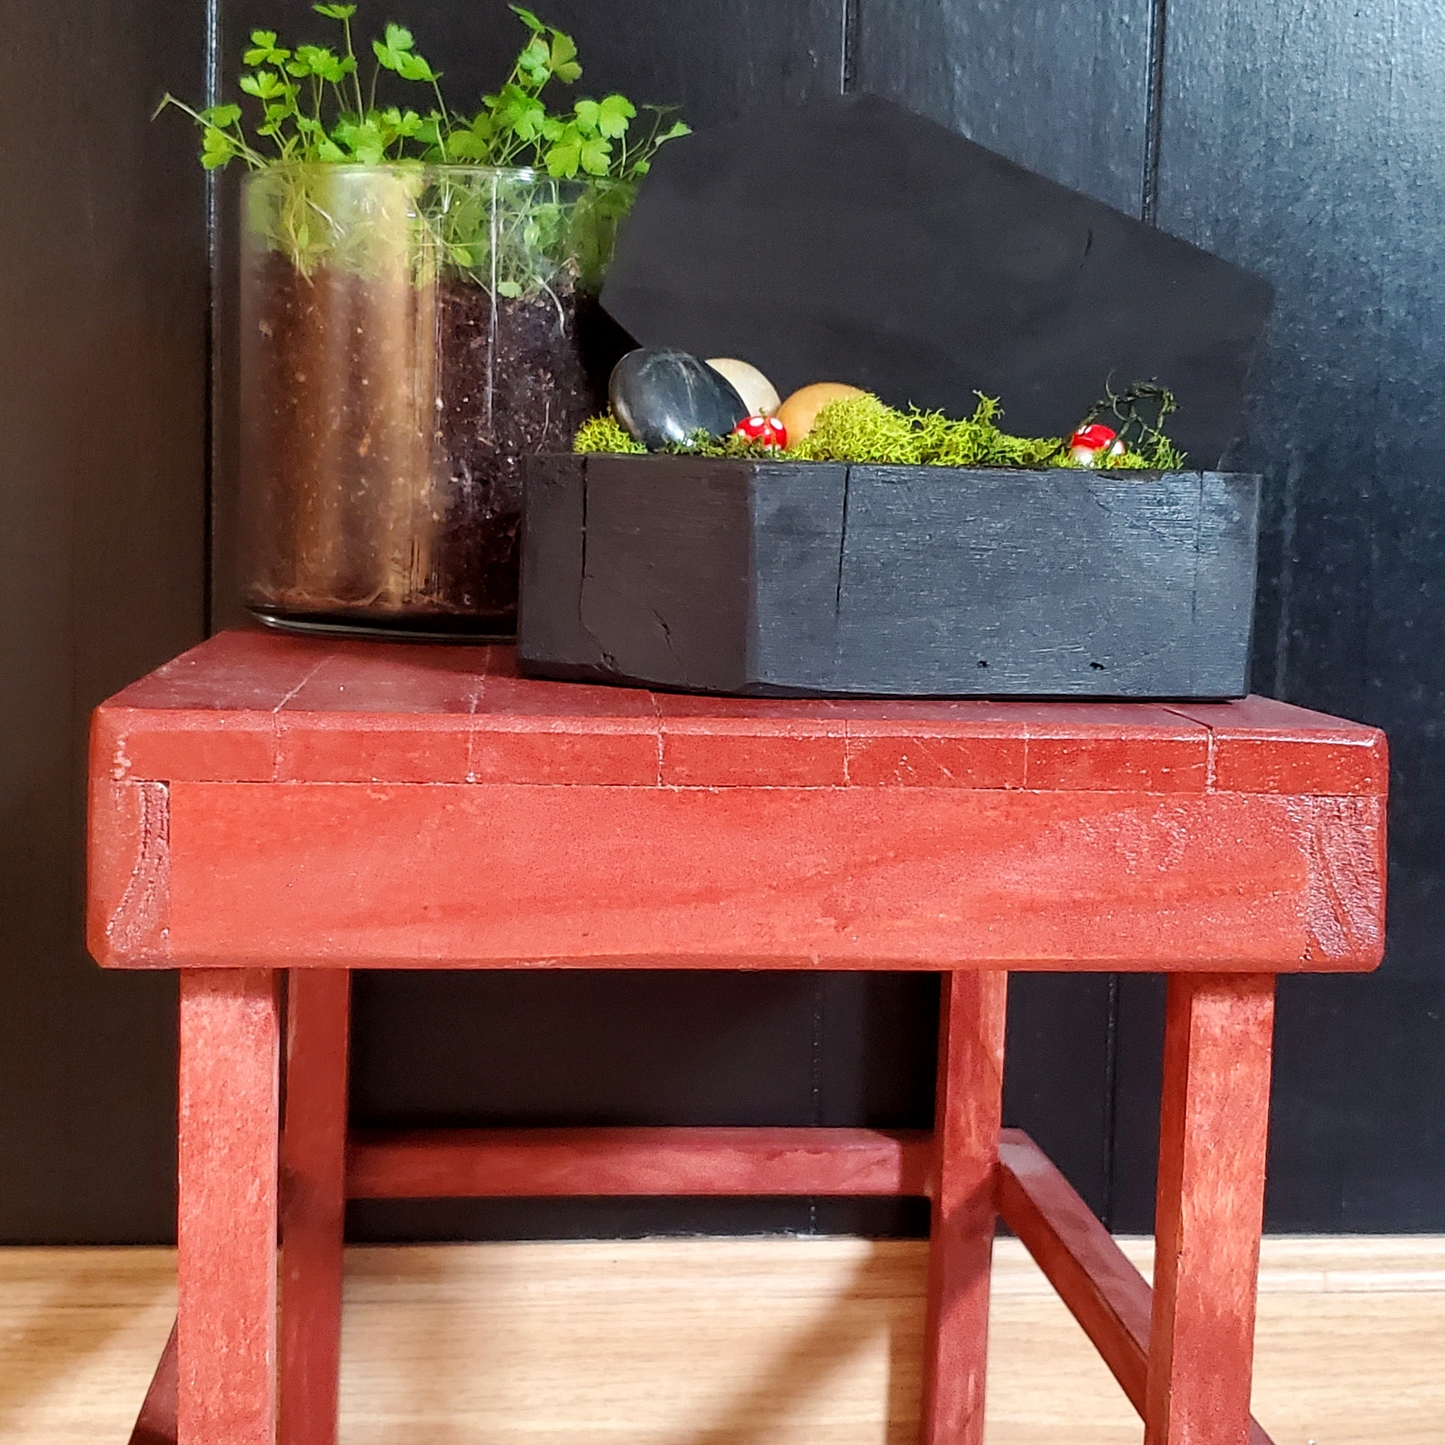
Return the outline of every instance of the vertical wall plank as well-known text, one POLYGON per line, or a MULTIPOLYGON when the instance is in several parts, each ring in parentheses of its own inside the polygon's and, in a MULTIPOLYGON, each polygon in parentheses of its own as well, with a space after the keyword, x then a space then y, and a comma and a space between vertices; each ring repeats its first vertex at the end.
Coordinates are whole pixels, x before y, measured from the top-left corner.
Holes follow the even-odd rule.
POLYGON ((913 0, 858 0, 855 89, 889 97, 1032 169, 1136 216, 1141 207, 1148 107, 1151 0, 1048 0, 1023 5, 1011 0, 953 0, 926 4, 913 0))
MULTIPOLYGON (((932 979, 885 980, 860 995, 850 980, 756 977, 740 980, 686 974, 632 979, 574 974, 548 981, 517 977, 367 977, 356 989, 356 1109, 363 1118, 507 1122, 807 1123, 868 1117, 926 1126, 930 1114, 933 1031, 932 979), (858 1072, 845 1077, 834 1058, 858 1059, 858 1072), (899 1091, 897 1079, 924 1082, 899 1091)), ((596 96, 618 88, 638 102, 678 103, 694 126, 724 123, 757 108, 841 90, 845 0, 737 0, 726 5, 655 0, 551 0, 533 9, 576 37, 585 73, 575 92, 596 96)), ((643 1234, 660 1229, 922 1228, 918 1202, 644 1201, 505 1201, 375 1202, 352 1207, 352 1229, 371 1237, 643 1234)), ((447 90, 466 106, 505 77, 525 33, 502 0, 415 0, 404 12, 419 47, 444 73, 447 90)), ((239 622, 233 562, 235 459, 235 176, 223 181, 217 280, 217 461, 214 605, 218 626, 239 622)), ((329 28, 305 0, 221 0, 221 73, 229 83, 249 29, 262 25, 316 38, 329 28)), ((376 27, 394 14, 363 4, 357 24, 376 27)))
MULTIPOLYGON (((857 0, 853 88, 889 97, 1032 169, 1136 216, 1141 212, 1149 113, 1151 0, 1050 0, 1034 6, 1005 0, 954 0, 932 5, 908 0, 857 0)), ((1010 1051, 1004 1098, 1005 1124, 1025 1128, 1050 1153, 1094 1210, 1107 1214, 1111 1204, 1114 984, 1105 977, 1021 975, 1014 978, 1009 1001, 1010 1051)))
POLYGON ((1012 974, 1008 1003, 1008 1054, 1004 1078, 1003 1125, 1024 1129, 1048 1154, 1095 1213, 1108 1219, 1113 1209, 1111 1166, 1115 1030, 1113 977, 1105 975, 1012 974))
MULTIPOLYGON (((1445 207, 1445 36, 1431 0, 1313 0, 1291 7, 1260 0, 1169 0, 1162 111, 1158 224, 1264 274, 1277 285, 1276 318, 1255 365, 1246 427, 1229 460, 1266 477, 1254 682, 1256 690, 1379 725, 1391 735, 1392 781, 1389 951, 1382 973, 1366 979, 1293 979, 1280 991, 1270 1225, 1336 1231, 1445 1228, 1440 1151, 1395 1142, 1436 1138, 1445 1098, 1445 950, 1438 925, 1445 847, 1438 821, 1445 807, 1445 597, 1440 560, 1445 539, 1445 395, 1436 354, 1445 316, 1438 219, 1445 207)), ((1131 1114, 1148 1107, 1151 1085, 1120 1070, 1121 1166, 1133 1179, 1147 1167, 1130 1140, 1148 1135, 1131 1114)), ((1157 1069, 1157 1053, 1138 1050, 1139 1067, 1157 1069)))
POLYGON ((0 1160, 0 1242, 164 1242, 173 1228, 175 1001, 173 980, 104 977, 86 955, 83 940, 84 791, 89 710, 108 695, 203 636, 207 308, 202 177, 186 127, 149 120, 164 89, 199 89, 204 71, 202 7, 188 0, 75 0, 65 5, 6 5, 0 84, 12 117, 0 155, 0 673, 0 998, 0 1160))

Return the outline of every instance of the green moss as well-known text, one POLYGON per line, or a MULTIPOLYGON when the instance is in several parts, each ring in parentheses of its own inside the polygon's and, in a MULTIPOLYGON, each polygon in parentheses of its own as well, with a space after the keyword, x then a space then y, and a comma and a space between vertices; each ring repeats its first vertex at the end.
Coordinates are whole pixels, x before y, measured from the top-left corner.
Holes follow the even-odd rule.
MULTIPOLYGON (((898 411, 869 393, 832 402, 819 412, 812 431, 795 446, 780 452, 734 436, 716 438, 698 432, 685 444, 667 448, 673 454, 741 459, 1016 469, 1079 468, 1062 438, 1018 438, 1002 431, 996 422, 1001 413, 997 399, 980 395, 973 415, 956 421, 939 412, 898 411)), ((578 433, 576 451, 643 452, 610 414, 590 420, 578 433)), ((1108 470, 1145 470, 1178 465, 1183 458, 1156 432, 1149 456, 1131 450, 1109 462, 1108 470), (1178 461, 1160 462, 1164 447, 1178 461)))
POLYGON ((840 399, 821 410, 812 431, 792 453, 805 460, 961 467, 1041 468, 1065 453, 1059 438, 1020 438, 1006 434, 997 426, 998 401, 981 396, 972 417, 953 421, 939 412, 901 412, 882 403, 875 395, 840 399))
POLYGON ((609 412, 589 419, 580 427, 574 440, 573 450, 577 453, 614 453, 629 454, 646 453, 646 448, 630 436, 612 414, 609 412))
POLYGON ((798 458, 814 461, 917 465, 923 462, 924 439, 913 417, 888 407, 874 395, 842 398, 825 406, 818 414, 812 430, 790 453, 798 458))
POLYGON ((1145 468, 1162 471, 1180 471, 1186 466, 1186 454, 1174 445, 1167 437, 1160 433, 1146 444, 1142 454, 1130 452, 1129 457, 1139 456, 1139 465, 1145 468))

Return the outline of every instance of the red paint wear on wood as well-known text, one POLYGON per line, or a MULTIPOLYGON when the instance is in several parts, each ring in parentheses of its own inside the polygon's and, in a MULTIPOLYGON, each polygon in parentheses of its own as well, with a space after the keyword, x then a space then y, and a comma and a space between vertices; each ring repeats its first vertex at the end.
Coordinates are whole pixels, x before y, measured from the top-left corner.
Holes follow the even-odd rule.
POLYGON ((632 1196, 925 1195, 933 1165, 931 1139, 926 1132, 887 1133, 860 1129, 790 1128, 631 1128, 443 1130, 391 1133, 360 1131, 350 1137, 346 1192, 353 1198, 632 1196))
POLYGON ((943 974, 934 1139, 936 1179, 932 1206, 924 1350, 921 1437, 923 1445, 982 1445, 984 1420, 984 1395, 991 1258, 995 1221, 995 1184, 1000 1126, 1007 989, 1007 973, 958 971, 943 974))
POLYGON ((95 713, 91 745, 97 768, 109 759, 109 775, 116 780, 163 781, 216 778, 232 781, 272 781, 277 770, 274 717, 264 712, 140 709, 106 706, 95 713))
MULTIPOLYGON (((927 1445, 979 1445, 994 1181, 1003 1203, 1144 1412, 1151 1445, 1268 1445, 1247 1416, 1274 971, 1369 970, 1383 952, 1386 752, 1379 732, 1261 699, 1209 706, 913 701, 804 702, 682 698, 520 679, 512 650, 363 645, 250 633, 217 637, 116 697, 97 714, 91 749, 90 948, 106 966, 182 967, 181 1304, 175 1355, 182 1445, 271 1445, 274 1430, 277 1014, 274 968, 600 966, 960 969, 947 975, 935 1137, 836 1131, 557 1131, 358 1138, 348 1164, 353 1190, 377 1195, 605 1192, 933 1193, 924 1423, 927 1445), (1158 1290, 1151 1304, 1067 1186, 1016 1139, 996 1169, 1006 974, 968 968, 1172 972, 1160 1173, 1158 1290)), ((287 1165, 287 1445, 332 1445, 343 1176, 345 974, 297 973, 287 1165)), ((164 1431, 165 1362, 148 1408, 164 1431)))
POLYGON ((124 781, 91 775, 88 856, 87 942, 93 956, 100 960, 124 957, 134 966, 171 966, 167 923, 170 903, 169 790, 164 783, 124 781))
POLYGON ((1170 977, 1165 1040, 1156 1229, 1156 1258, 1145 1417, 1147 1445, 1246 1445, 1250 1432, 1249 1411, 1260 1232, 1262 1223, 1274 1000, 1274 977, 1178 976, 1170 977))
POLYGON ((140 709, 274 712, 330 655, 344 650, 345 644, 329 641, 317 647, 308 641, 254 628, 221 633, 191 649, 127 687, 113 699, 118 705, 140 709))
POLYGON ((350 974, 343 970, 293 970, 289 976, 285 1116, 281 1153, 280 1445, 335 1445, 338 1411, 345 1189, 350 974))
POLYGON ((875 721, 865 733, 855 729, 847 738, 847 773, 850 784, 857 787, 908 788, 920 787, 986 789, 1023 788, 1025 780, 1027 739, 1002 725, 962 735, 938 732, 924 723, 915 725, 899 720, 890 729, 875 721))
POLYGON ((179 1186, 178 1215, 178 1445, 274 1445, 275 1431, 279 1018, 278 975, 264 970, 183 971, 180 984, 179 1186))
POLYGON ((107 966, 443 966, 976 967, 1237 971, 1370 969, 1382 951, 1384 746, 1378 732, 1260 699, 1200 708, 1110 704, 708 699, 519 679, 510 649, 407 649, 252 634, 218 637, 127 690, 98 712, 92 760, 91 948, 107 966))
POLYGON ((836 735, 798 735, 782 727, 771 731, 736 730, 721 739, 716 732, 675 731, 665 724, 662 739, 662 777, 667 786, 713 788, 765 787, 842 788, 847 782, 845 744, 840 724, 836 735))
POLYGON ((307 726, 297 729, 283 713, 278 721, 278 773, 283 777, 304 777, 313 782, 366 783, 378 778, 400 783, 463 782, 467 780, 470 731, 460 719, 409 718, 406 729, 391 726, 384 715, 355 716, 322 714, 307 718, 307 726))
POLYGON ((1349 953, 1380 957, 1384 947, 1384 920, 1381 908, 1365 903, 1387 873, 1383 798, 1310 797, 1294 800, 1291 805, 1308 829, 1312 848, 1306 865, 1309 884, 1308 927, 1320 954, 1349 953))

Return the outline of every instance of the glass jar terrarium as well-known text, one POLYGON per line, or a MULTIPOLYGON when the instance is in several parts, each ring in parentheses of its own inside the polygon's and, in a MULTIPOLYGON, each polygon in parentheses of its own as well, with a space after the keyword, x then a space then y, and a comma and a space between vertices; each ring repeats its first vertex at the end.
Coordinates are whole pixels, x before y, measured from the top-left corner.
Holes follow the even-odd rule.
POLYGON ((395 164, 280 166, 253 174, 245 182, 241 292, 241 559, 244 602, 259 619, 278 626, 457 636, 505 636, 515 628, 523 460, 532 453, 567 449, 578 425, 604 404, 606 374, 618 350, 596 298, 617 225, 632 192, 620 183, 559 181, 525 170, 395 164))

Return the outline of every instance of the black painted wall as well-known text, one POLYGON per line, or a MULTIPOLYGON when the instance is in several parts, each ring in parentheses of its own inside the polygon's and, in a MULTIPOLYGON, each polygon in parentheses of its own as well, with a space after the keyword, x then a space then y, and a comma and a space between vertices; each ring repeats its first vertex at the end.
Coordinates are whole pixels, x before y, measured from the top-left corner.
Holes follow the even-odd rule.
POLYGON ((10 2, 1 7, 0 94, 6 117, 0 155, 0 805, 0 1241, 164 1239, 173 1229, 174 981, 103 976, 83 951, 83 787, 88 713, 106 695, 205 635, 207 261, 204 192, 188 139, 153 129, 148 115, 165 85, 196 90, 205 82, 202 12, 191 0, 110 0, 46 6, 10 2))
MULTIPOLYGON (((1269 1223, 1278 1229, 1445 1230, 1445 966, 1434 920, 1445 856, 1441 713, 1445 665, 1439 558, 1445 514, 1445 382, 1430 364, 1444 317, 1445 37, 1427 0, 1316 0, 1302 7, 1247 0, 553 0, 539 8, 578 37, 589 89, 682 103, 694 125, 717 123, 765 104, 853 87, 895 97, 1018 160, 1270 276, 1280 296, 1234 461, 1267 476, 1255 688, 1386 727, 1394 753, 1390 946, 1385 970, 1372 978, 1287 981, 1281 990, 1269 1223)), ((166 981, 98 977, 79 947, 79 784, 85 712, 102 695, 201 635, 209 598, 215 625, 232 625, 233 178, 222 178, 214 212, 212 534, 206 541, 206 198, 180 120, 143 121, 162 89, 203 93, 208 55, 203 8, 166 0, 51 8, 12 2, 25 39, 0 61, 0 90, 16 114, 47 117, 0 157, 9 205, 0 211, 5 585, 3 1000, 0 1016, 0 1239, 160 1239, 169 1229, 173 1035, 166 981), (102 125, 95 76, 121 92, 123 125, 102 125)), ((922 1123, 930 1114, 934 989, 929 979, 675 975, 369 977, 358 988, 354 1108, 368 1121, 922 1123)), ((1118 1229, 1149 1226, 1162 995, 1152 979, 1030 977, 1015 980, 1006 1115, 1034 1131, 1118 1229)), ((358 1237, 472 1237, 730 1229, 919 1230, 921 1211, 888 1203, 518 1203, 368 1206, 351 1220, 358 1237)), ((415 0, 361 18, 405 18, 460 98, 489 86, 507 65, 520 32, 500 0, 415 0)), ((222 74, 231 73, 249 27, 312 28, 298 0, 216 0, 222 74)))

